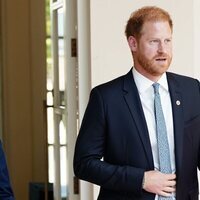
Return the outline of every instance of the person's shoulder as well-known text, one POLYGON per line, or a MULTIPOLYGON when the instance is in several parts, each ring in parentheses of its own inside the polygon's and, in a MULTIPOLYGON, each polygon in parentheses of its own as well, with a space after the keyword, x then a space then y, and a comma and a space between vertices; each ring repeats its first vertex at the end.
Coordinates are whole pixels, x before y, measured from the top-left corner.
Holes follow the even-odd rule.
POLYGON ((200 84, 199 80, 196 79, 185 75, 181 75, 176 73, 168 72, 167 71, 167 75, 169 83, 173 83, 172 82, 176 85, 177 85, 183 90, 192 91, 190 92, 195 91, 200 91, 200 84))
POLYGON ((173 79, 180 82, 187 83, 191 83, 194 82, 192 83, 196 82, 194 83, 200 82, 198 80, 192 77, 188 76, 175 73, 171 72, 167 72, 167 76, 169 79, 173 79))
POLYGON ((105 92, 107 91, 108 92, 118 90, 123 88, 124 79, 128 76, 129 76, 131 72, 129 71, 128 73, 120 76, 107 82, 101 84, 94 87, 92 90, 93 92, 93 90, 97 90, 105 92))

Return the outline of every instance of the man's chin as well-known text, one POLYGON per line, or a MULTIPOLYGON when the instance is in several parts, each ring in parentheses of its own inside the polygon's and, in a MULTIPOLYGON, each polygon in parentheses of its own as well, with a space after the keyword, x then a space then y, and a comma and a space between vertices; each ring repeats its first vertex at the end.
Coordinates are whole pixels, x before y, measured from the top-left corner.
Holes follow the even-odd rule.
POLYGON ((161 67, 163 68, 159 68, 159 70, 150 71, 152 72, 150 73, 154 76, 161 76, 167 71, 169 67, 161 67))
POLYGON ((153 69, 155 69, 155 73, 161 74, 165 73, 168 69, 169 68, 169 64, 167 63, 168 64, 159 65, 155 65, 157 66, 153 69))

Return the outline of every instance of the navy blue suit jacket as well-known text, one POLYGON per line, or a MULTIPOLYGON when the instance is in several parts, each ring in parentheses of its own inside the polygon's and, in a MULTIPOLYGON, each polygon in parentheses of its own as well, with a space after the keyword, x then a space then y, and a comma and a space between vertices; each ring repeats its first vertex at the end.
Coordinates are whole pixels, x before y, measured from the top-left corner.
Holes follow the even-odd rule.
POLYGON ((1 142, 0 143, 0 200, 14 200, 13 191, 12 191, 10 182, 8 172, 7 166, 1 142))
MULTIPOLYGON (((96 87, 91 92, 90 99, 85 113, 75 147, 74 164, 74 169, 75 175, 81 179, 100 185, 100 189, 99 200, 153 200, 155 195, 142 190, 142 183, 144 172, 148 170, 154 170, 154 165, 150 141, 147 126, 138 92, 133 77, 131 70, 127 75, 118 78, 114 80, 96 87)), ((178 75, 171 73, 167 73, 167 76, 172 104, 174 125, 175 149, 177 183, 176 190, 177 200, 198 200, 198 188, 197 169, 200 165, 200 84, 198 80, 178 75), (177 106, 177 100, 181 102, 177 106)))

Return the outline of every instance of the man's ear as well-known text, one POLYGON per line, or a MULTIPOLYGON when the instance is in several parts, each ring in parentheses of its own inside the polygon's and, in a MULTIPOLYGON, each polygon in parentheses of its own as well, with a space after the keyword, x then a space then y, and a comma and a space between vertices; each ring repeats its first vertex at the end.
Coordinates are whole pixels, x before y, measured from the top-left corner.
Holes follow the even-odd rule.
POLYGON ((138 44, 136 38, 133 36, 129 36, 128 39, 128 43, 131 50, 133 52, 137 51, 138 44))

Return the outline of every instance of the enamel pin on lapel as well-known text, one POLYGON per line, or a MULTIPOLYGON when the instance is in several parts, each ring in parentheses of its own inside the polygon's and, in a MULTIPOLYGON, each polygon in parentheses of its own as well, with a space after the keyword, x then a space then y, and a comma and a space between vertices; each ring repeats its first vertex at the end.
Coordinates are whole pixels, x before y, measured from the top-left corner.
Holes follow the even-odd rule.
POLYGON ((176 102, 177 107, 178 106, 182 103, 178 100, 176 102))

